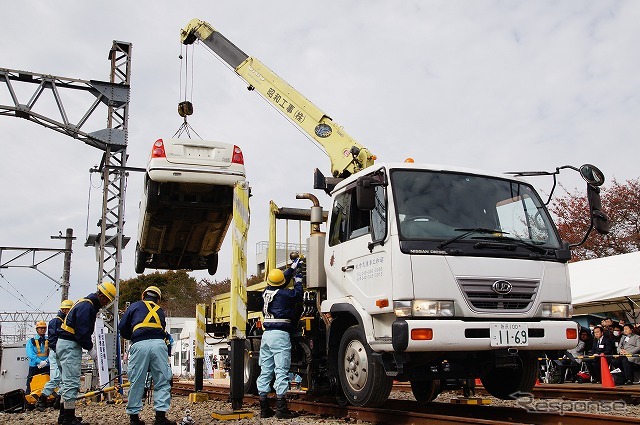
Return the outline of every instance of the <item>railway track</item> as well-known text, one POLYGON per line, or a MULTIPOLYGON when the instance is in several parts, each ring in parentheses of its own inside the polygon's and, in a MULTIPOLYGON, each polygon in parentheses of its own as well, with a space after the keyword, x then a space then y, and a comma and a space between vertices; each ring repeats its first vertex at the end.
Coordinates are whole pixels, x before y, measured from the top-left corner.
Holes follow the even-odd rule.
MULTIPOLYGON (((532 389, 531 394, 538 399, 588 400, 607 401, 622 401, 627 404, 634 405, 640 405, 640 385, 610 388, 605 388, 598 384, 541 384, 536 386, 532 389)), ((397 391, 411 392, 410 384, 396 383, 393 388, 397 391)), ((482 385, 478 385, 475 389, 476 394, 485 396, 489 395, 482 385)))
MULTIPOLYGON (((639 424, 640 420, 635 417, 614 416, 610 415, 577 413, 562 411, 555 413, 539 410, 538 404, 534 413, 523 408, 453 404, 437 402, 421 405, 412 400, 389 399, 385 404, 377 408, 367 408, 337 405, 332 398, 313 397, 295 393, 289 401, 289 408, 302 414, 326 417, 347 418, 375 423, 418 424, 513 424, 566 425, 639 424)), ((225 387, 204 386, 203 392, 208 394, 209 399, 229 400, 229 389, 225 387)), ((185 395, 194 391, 191 383, 175 382, 172 391, 177 394, 185 395)), ((258 397, 245 395, 244 404, 258 406, 258 397)), ((545 409, 550 410, 548 404, 545 409)))

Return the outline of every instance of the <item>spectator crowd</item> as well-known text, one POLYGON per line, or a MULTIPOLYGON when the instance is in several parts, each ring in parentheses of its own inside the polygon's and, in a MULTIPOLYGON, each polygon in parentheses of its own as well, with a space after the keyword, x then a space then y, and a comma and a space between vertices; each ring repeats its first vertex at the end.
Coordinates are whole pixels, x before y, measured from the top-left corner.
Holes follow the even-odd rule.
POLYGON ((605 359, 614 379, 616 385, 627 385, 640 384, 640 380, 638 376, 640 372, 640 324, 627 323, 625 319, 614 321, 611 317, 607 317, 598 324, 590 322, 588 328, 580 327, 578 343, 574 349, 569 350, 559 359, 546 358, 541 367, 542 376, 545 382, 561 383, 566 382, 584 382, 601 383, 601 356, 605 359))

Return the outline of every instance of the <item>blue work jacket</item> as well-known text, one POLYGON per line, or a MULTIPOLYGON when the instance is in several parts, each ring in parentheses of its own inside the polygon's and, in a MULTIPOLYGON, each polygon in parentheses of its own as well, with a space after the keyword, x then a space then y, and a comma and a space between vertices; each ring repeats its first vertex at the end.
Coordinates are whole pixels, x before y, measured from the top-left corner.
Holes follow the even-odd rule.
POLYGON ((49 348, 55 352, 55 349, 62 323, 63 323, 66 316, 66 314, 60 310, 54 318, 49 321, 48 326, 48 332, 49 348))
POLYGON ((166 324, 165 314, 162 308, 154 302, 141 300, 131 304, 122 317, 119 323, 118 328, 122 337, 129 340, 133 343, 144 340, 151 339, 160 339, 164 340, 166 336, 165 330, 166 324))
POLYGON ((92 293, 85 298, 78 300, 70 310, 65 319, 58 334, 58 338, 77 342, 84 349, 89 351, 93 347, 93 343, 91 337, 94 331, 97 313, 102 306, 96 294, 92 293))

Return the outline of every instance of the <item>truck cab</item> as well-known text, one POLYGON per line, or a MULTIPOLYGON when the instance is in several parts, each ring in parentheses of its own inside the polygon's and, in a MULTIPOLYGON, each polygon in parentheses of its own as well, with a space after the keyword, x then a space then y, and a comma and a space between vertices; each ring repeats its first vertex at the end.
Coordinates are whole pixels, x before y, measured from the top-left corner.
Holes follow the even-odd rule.
POLYGON ((472 169, 402 163, 376 165, 346 179, 334 188, 325 248, 326 297, 321 306, 322 312, 336 318, 355 324, 359 332, 350 333, 352 340, 344 340, 345 324, 330 330, 329 345, 336 345, 338 370, 348 400, 363 398, 361 404, 372 404, 364 386, 385 387, 383 382, 391 376, 426 386, 439 379, 481 377, 486 388, 494 395, 505 398, 516 391, 528 391, 535 384, 538 354, 545 350, 566 350, 577 345, 577 325, 571 321, 571 297, 566 264, 570 258, 569 245, 563 244, 544 204, 532 186, 520 178, 472 169), (364 347, 385 367, 378 383, 373 373, 367 378, 360 372, 349 375, 349 348, 355 344, 364 347), (501 367, 519 362, 520 368, 501 367), (442 370, 443 360, 447 363, 448 372, 442 370))

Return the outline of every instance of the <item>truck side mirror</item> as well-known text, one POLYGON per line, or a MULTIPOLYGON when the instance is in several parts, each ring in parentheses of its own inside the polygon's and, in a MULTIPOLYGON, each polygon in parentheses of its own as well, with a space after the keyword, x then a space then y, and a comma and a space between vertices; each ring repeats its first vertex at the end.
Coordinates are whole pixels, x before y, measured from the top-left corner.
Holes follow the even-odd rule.
POLYGON ((587 197, 593 222, 593 225, 597 232, 601 234, 608 234, 610 230, 611 224, 607 214, 602 210, 600 192, 599 188, 588 183, 587 188, 587 197))
POLYGON ((587 197, 590 209, 592 223, 597 232, 601 234, 608 234, 610 230, 611 224, 607 215, 602 209, 600 193, 599 187, 605 182, 604 174, 596 167, 590 164, 585 164, 580 167, 579 171, 582 177, 587 183, 587 197))
POLYGON ((371 176, 363 176, 358 179, 356 185, 356 200, 357 208, 361 210, 365 210, 370 211, 375 208, 375 179, 371 176))

